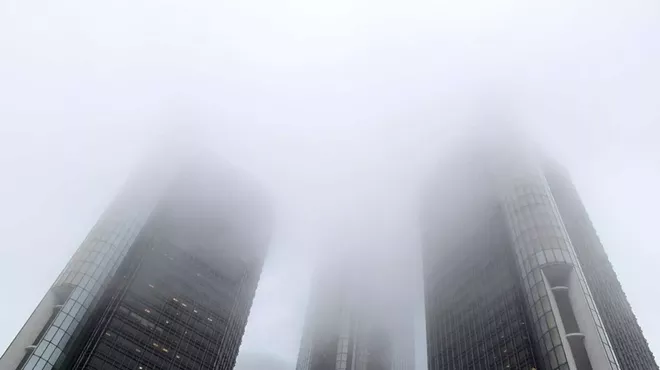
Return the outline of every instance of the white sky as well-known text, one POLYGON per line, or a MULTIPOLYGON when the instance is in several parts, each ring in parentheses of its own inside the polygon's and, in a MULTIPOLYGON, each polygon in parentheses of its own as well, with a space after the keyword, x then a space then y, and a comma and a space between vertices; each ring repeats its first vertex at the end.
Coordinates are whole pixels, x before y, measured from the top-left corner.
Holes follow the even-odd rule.
MULTIPOLYGON (((3 173, 0 189, 0 292, 5 299, 0 318, 0 349, 6 347, 164 123, 200 122, 208 127, 207 138, 224 157, 260 177, 288 214, 274 241, 252 311, 240 356, 262 352, 295 363, 306 299, 311 249, 332 231, 311 227, 320 210, 332 208, 333 200, 364 179, 378 179, 409 196, 466 118, 478 113, 484 97, 499 99, 567 165, 573 176, 654 352, 660 353, 659 281, 660 274, 654 209, 660 209, 660 150, 658 146, 660 110, 660 4, 652 0, 566 0, 537 2, 504 0, 431 1, 193 0, 116 0, 111 2, 16 0, 0 0, 0 164, 3 173)), ((419 345, 418 358, 423 359, 424 345, 419 345)))

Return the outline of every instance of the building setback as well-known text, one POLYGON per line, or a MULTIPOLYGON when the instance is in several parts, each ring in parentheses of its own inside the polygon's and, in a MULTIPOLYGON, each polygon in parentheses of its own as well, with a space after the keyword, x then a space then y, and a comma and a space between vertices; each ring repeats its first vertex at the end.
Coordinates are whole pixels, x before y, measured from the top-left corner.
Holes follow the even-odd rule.
POLYGON ((477 148, 452 159, 429 188, 423 212, 423 248, 429 370, 495 369, 544 370, 625 370, 659 369, 578 195, 565 170, 523 145, 500 145, 496 143, 480 143, 477 148))
POLYGON ((148 167, 133 176, 124 190, 101 217, 0 360, 1 370, 82 369, 97 370, 198 369, 229 370, 233 368, 265 257, 270 228, 270 213, 264 196, 251 180, 232 168, 214 163, 207 156, 148 167))

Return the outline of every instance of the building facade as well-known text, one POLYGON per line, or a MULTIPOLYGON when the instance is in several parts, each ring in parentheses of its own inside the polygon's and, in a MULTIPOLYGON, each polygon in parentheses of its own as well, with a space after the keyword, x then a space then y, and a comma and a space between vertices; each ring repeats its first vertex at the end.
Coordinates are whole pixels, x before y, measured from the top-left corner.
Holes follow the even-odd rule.
POLYGON ((233 368, 265 256, 270 224, 268 205, 262 193, 249 178, 233 169, 211 163, 208 157, 188 158, 175 162, 155 165, 132 177, 125 189, 104 213, 0 360, 0 370, 78 369, 105 370, 190 369, 229 370, 233 368))
POLYGON ((603 324, 609 336, 613 349, 622 369, 658 369, 656 362, 613 268, 594 228, 567 171, 561 166, 554 162, 547 162, 544 166, 544 173, 577 255, 596 304, 603 320, 603 324))
POLYGON ((476 369, 565 370, 636 370, 658 368, 595 231, 566 172, 524 146, 480 145, 476 149, 451 160, 428 192, 423 213, 424 263, 428 362, 430 370, 476 369))

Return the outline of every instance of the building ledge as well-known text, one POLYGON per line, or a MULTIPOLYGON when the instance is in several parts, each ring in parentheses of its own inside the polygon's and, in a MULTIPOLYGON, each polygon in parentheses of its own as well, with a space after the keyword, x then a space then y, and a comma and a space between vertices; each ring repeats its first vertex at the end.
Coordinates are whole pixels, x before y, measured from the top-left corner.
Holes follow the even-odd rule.
POLYGON ((585 337, 584 333, 576 332, 574 333, 565 334, 568 339, 584 339, 585 337))

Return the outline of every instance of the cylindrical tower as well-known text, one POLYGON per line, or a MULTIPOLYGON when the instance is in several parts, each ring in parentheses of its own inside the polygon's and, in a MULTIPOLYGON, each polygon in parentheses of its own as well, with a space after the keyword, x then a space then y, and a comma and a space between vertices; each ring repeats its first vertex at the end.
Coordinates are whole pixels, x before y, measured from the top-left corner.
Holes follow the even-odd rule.
POLYGON ((522 276, 524 290, 539 356, 548 370, 563 369, 579 370, 606 369, 616 370, 620 368, 612 349, 600 315, 593 299, 571 241, 545 177, 534 155, 524 151, 510 150, 503 152, 502 162, 495 170, 499 179, 498 184, 502 206, 512 240, 518 266, 522 276))
POLYGON ((544 166, 544 173, 581 266, 608 335, 622 370, 649 369, 658 369, 656 362, 619 281, 612 265, 567 170, 554 161, 545 161, 544 166))
POLYGON ((149 369, 162 368, 174 369, 209 368, 228 370, 233 368, 265 257, 271 222, 270 206, 263 192, 250 178, 229 166, 217 162, 209 155, 195 155, 153 163, 134 175, 125 190, 99 220, 0 361, 0 368, 10 370, 78 369, 93 370, 113 368, 149 369))

